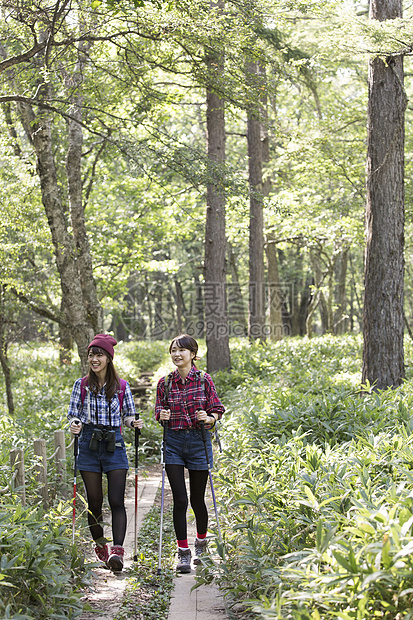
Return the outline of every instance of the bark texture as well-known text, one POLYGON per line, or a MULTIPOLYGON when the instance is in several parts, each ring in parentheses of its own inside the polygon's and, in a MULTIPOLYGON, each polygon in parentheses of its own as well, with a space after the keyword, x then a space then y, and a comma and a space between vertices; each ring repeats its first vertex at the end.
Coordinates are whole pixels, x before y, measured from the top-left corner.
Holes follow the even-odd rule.
POLYGON ((334 314, 334 334, 344 334, 347 330, 348 317, 346 315, 346 303, 347 305, 346 292, 347 269, 348 261, 349 249, 345 248, 340 253, 335 264, 335 274, 337 283, 336 292, 336 308, 334 314))
POLYGON ((68 144, 66 164, 69 204, 75 250, 75 255, 82 291, 83 302, 87 311, 88 319, 95 333, 99 332, 103 321, 101 305, 98 300, 96 287, 94 281, 91 252, 86 229, 83 198, 82 165, 83 131, 81 126, 83 101, 82 90, 83 75, 85 70, 86 54, 91 46, 91 43, 81 43, 78 48, 78 55, 76 65, 72 75, 66 77, 66 90, 71 93, 71 117, 68 121, 68 144))
MULTIPOLYGON (((265 340, 265 308, 264 275, 263 192, 262 165, 261 124, 258 106, 254 106, 248 110, 247 123, 247 132, 250 200, 249 238, 249 296, 248 337, 253 340, 265 340)), ((257 62, 248 62, 246 67, 247 83, 259 79, 259 70, 257 62)))
MULTIPOLYGON (((284 330, 282 313, 283 301, 279 271, 279 264, 277 247, 274 233, 268 233, 266 239, 267 274, 268 290, 269 322, 269 336, 270 340, 277 341, 282 339, 284 335, 284 330)), ((262 192, 264 199, 269 196, 272 190, 272 182, 270 174, 265 175, 264 171, 265 165, 270 162, 269 136, 268 127, 268 105, 266 89, 264 89, 262 99, 261 143, 261 151, 263 172, 262 185, 262 192)), ((266 86, 267 81, 266 74, 266 69, 264 65, 259 65, 259 70, 262 79, 266 86)))
MULTIPOLYGON (((37 169, 40 180, 43 203, 51 232, 57 267, 59 273, 62 293, 65 301, 64 305, 66 312, 65 320, 69 326, 77 344, 83 365, 82 354, 86 354, 88 344, 93 337, 95 330, 89 321, 87 311, 83 301, 82 288, 77 267, 72 237, 68 232, 64 209, 58 184, 53 151, 52 130, 52 121, 47 113, 39 113, 31 125, 33 129, 31 135, 37 158, 37 169)), ((30 106, 25 106, 25 113, 30 117, 34 116, 30 106)))
MULTIPOLYGON (((365 288, 363 326, 364 340, 362 381, 374 384, 377 390, 400 385, 405 375, 404 366, 403 327, 404 273, 404 116, 407 102, 404 90, 403 57, 392 56, 385 59, 374 57, 369 64, 368 140, 367 165, 366 242, 365 269, 365 288)), ((382 21, 402 16, 402 0, 372 0, 370 8, 370 18, 382 21)))
MULTIPOLYGON (((18 107, 21 122, 36 154, 37 171, 40 181, 42 200, 51 233, 57 267, 61 285, 63 313, 58 317, 62 330, 70 332, 76 342, 81 361, 82 371, 87 370, 87 347, 96 332, 102 331, 102 314, 92 270, 92 261, 85 223, 84 206, 82 199, 82 153, 83 135, 80 123, 82 115, 82 86, 84 67, 84 50, 79 46, 76 64, 71 74, 67 74, 61 69, 64 76, 68 100, 72 107, 71 119, 68 123, 68 132, 66 157, 67 203, 60 179, 62 175, 58 170, 59 149, 53 139, 53 114, 47 110, 47 105, 53 97, 53 85, 42 79, 42 70, 47 64, 47 59, 44 54, 39 54, 34 61, 39 77, 36 88, 38 104, 37 108, 22 102, 18 107), (72 227, 72 232, 68 229, 67 213, 69 213, 72 227)), ((49 31, 45 30, 41 35, 46 38, 49 31)), ((8 77, 13 83, 13 74, 8 77)))
POLYGON ((228 258, 229 271, 231 276, 231 293, 228 297, 229 315, 231 322, 231 334, 238 336, 247 336, 248 331, 241 286, 239 278, 237 263, 237 257, 233 250, 231 243, 227 242, 228 258))
POLYGON ((15 412, 10 369, 7 353, 7 319, 5 315, 5 303, 4 298, 6 293, 3 286, 0 290, 0 364, 4 376, 7 405, 10 416, 13 416, 15 412))
MULTIPOLYGON (((205 310, 205 333, 207 348, 207 364, 208 372, 213 372, 230 367, 229 334, 226 295, 226 266, 225 183, 224 171, 225 159, 225 123, 224 102, 213 86, 214 82, 214 76, 221 77, 223 69, 223 59, 212 52, 207 55, 207 64, 212 85, 207 88, 207 148, 208 166, 207 195, 204 272, 205 282, 204 296, 205 310)), ((224 3, 220 0, 211 4, 211 8, 222 10, 224 3)))

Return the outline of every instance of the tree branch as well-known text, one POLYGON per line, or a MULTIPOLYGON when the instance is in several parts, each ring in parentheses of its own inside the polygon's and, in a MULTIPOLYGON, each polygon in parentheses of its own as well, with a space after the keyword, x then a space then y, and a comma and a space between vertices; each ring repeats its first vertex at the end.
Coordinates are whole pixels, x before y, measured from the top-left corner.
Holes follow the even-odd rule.
POLYGON ((63 319, 60 312, 55 313, 51 310, 45 306, 36 304, 33 300, 30 300, 26 295, 11 287, 7 289, 18 299, 26 305, 33 311, 40 316, 41 316, 61 325, 65 325, 65 321, 63 319))

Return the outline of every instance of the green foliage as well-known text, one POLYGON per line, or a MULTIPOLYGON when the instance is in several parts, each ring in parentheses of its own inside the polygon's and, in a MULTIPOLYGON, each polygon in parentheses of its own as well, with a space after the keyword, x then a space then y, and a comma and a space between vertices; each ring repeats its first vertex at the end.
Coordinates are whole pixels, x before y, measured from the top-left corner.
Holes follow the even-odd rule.
POLYGON ((275 345, 252 345, 240 342, 234 346, 234 377, 222 374, 216 377, 227 408, 226 420, 222 434, 224 449, 215 479, 220 503, 224 546, 220 561, 205 567, 201 579, 216 579, 242 618, 255 617, 329 620, 333 618, 371 620, 379 615, 388 619, 411 618, 413 583, 412 549, 413 423, 411 408, 413 393, 409 383, 394 391, 367 393, 355 388, 360 374, 360 339, 348 337, 338 338, 324 337, 309 341, 292 339, 275 345))
POLYGON ((154 372, 158 368, 162 361, 167 350, 167 344, 163 341, 134 341, 129 343, 123 343, 122 348, 122 352, 125 352, 127 357, 130 361, 134 370, 135 378, 138 378, 140 372, 154 372))
POLYGON ((67 525, 62 523, 63 506, 59 506, 56 510, 45 515, 38 509, 24 508, 20 505, 1 504, 0 509, 0 586, 1 590, 0 605, 1 616, 10 620, 27 619, 48 620, 65 618, 70 619, 79 616, 82 610, 81 596, 74 593, 75 583, 85 586, 83 561, 78 555, 76 548, 72 546, 67 534, 67 525))
MULTIPOLYGON (((12 360, 12 382, 16 413, 12 423, 13 428, 11 439, 16 446, 20 446, 27 439, 37 436, 41 437, 63 427, 66 422, 67 409, 73 384, 80 374, 78 363, 61 365, 59 361, 59 352, 57 347, 32 343, 28 346, 11 346, 9 355, 12 360)), ((1 403, 2 413, 6 414, 5 403, 1 403)))

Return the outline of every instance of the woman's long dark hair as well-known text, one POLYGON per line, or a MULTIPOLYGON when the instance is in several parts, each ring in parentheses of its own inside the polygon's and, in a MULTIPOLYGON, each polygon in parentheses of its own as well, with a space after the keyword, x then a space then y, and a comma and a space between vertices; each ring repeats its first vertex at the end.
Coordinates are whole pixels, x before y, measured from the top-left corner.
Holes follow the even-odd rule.
MULTIPOLYGON (((107 401, 109 402, 120 388, 120 380, 117 372, 114 366, 112 357, 102 348, 93 346, 94 347, 90 347, 89 351, 96 355, 97 354, 104 354, 108 359, 108 363, 106 368, 105 387, 107 401)), ((87 377, 88 377, 88 384, 89 388, 93 394, 97 395, 100 391, 99 380, 95 372, 90 367, 87 377)))
POLYGON ((181 334, 173 339, 170 344, 169 349, 169 353, 171 353, 171 350, 174 343, 179 347, 186 349, 195 354, 195 357, 191 360, 191 364, 196 367, 195 360, 197 359, 198 345, 197 341, 194 338, 187 334, 181 334))

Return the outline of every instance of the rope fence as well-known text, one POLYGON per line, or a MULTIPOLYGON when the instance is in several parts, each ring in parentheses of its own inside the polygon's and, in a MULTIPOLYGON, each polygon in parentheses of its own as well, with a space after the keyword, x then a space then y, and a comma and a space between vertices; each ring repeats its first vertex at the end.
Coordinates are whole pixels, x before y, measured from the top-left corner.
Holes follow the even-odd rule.
POLYGON ((50 505, 50 485, 51 471, 53 474, 53 483, 56 491, 57 489, 62 497, 66 499, 68 495, 68 490, 66 484, 66 453, 73 446, 74 438, 72 437, 68 447, 65 443, 65 438, 67 434, 64 430, 56 430, 53 437, 54 441, 53 451, 48 457, 47 452, 47 444, 45 439, 35 439, 33 442, 33 463, 27 470, 25 466, 24 448, 13 448, 10 452, 11 483, 0 489, 0 495, 5 495, 11 492, 19 495, 22 505, 26 507, 26 478, 29 472, 33 472, 36 482, 36 486, 38 497, 46 510, 50 505))

